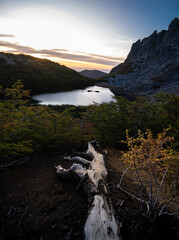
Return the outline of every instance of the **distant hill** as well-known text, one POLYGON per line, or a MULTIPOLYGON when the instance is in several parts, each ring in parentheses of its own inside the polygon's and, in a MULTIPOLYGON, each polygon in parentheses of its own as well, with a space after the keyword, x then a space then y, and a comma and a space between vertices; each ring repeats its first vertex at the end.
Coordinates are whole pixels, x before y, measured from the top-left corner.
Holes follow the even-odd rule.
POLYGON ((132 47, 125 61, 112 69, 110 73, 106 78, 108 86, 113 86, 117 87, 119 91, 127 91, 132 93, 134 92, 138 94, 148 94, 152 95, 158 92, 166 92, 175 94, 179 95, 179 19, 175 18, 170 24, 168 30, 164 30, 158 33, 155 30, 150 36, 138 41, 132 45, 132 47))
POLYGON ((54 92, 70 90, 74 89, 83 88, 87 86, 93 85, 94 80, 83 76, 75 71, 67 67, 51 61, 49 60, 36 58, 28 55, 18 54, 20 55, 5 53, 0 53, 0 84, 4 87, 10 87, 14 82, 18 80, 22 80, 26 89, 30 89, 32 95, 36 94, 54 92))
POLYGON ((78 73, 82 74, 81 75, 94 79, 100 78, 106 75, 107 75, 107 73, 97 70, 84 70, 78 73))

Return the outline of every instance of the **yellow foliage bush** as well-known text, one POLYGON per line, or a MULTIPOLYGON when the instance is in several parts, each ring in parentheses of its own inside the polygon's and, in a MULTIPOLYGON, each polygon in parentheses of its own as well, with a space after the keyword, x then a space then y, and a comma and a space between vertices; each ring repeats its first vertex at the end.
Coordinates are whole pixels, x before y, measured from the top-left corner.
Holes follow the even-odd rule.
POLYGON ((128 131, 127 129, 126 132, 126 141, 122 141, 128 145, 129 151, 123 154, 123 158, 124 162, 130 165, 135 168, 143 167, 149 169, 155 170, 158 171, 162 171, 168 169, 169 172, 174 172, 177 166, 177 163, 179 159, 179 153, 173 150, 172 147, 172 143, 175 139, 173 137, 167 136, 167 132, 172 128, 170 126, 168 129, 164 129, 162 133, 159 133, 157 138, 154 138, 151 131, 147 129, 145 133, 141 133, 140 129, 138 132, 138 136, 135 138, 129 136, 128 131))

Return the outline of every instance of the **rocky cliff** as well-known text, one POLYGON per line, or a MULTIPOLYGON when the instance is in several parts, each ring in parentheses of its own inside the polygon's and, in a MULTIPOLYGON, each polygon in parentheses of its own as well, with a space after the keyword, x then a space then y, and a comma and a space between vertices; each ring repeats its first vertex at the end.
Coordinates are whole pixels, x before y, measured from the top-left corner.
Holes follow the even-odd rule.
POLYGON ((157 92, 166 92, 175 94, 179 95, 179 19, 175 18, 170 24, 168 30, 164 30, 158 33, 155 31, 148 37, 138 41, 132 45, 131 50, 126 59, 123 63, 113 68, 107 78, 107 84, 117 87, 122 91, 134 92, 138 94, 154 94, 157 92))

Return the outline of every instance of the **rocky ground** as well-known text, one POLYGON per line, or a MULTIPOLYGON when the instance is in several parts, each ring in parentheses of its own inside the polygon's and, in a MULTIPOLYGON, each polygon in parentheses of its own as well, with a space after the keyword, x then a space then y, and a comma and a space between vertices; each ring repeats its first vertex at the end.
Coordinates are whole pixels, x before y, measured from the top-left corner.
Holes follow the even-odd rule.
MULTIPOLYGON (((83 193, 82 189, 77 191, 78 182, 73 180, 68 182, 63 181, 56 176, 54 166, 60 164, 64 167, 68 168, 71 164, 64 159, 64 155, 58 153, 51 155, 43 155, 33 157, 23 164, 19 165, 0 169, 0 239, 4 240, 11 239, 13 240, 18 239, 34 240, 38 239, 43 240, 76 240, 84 239, 83 233, 83 229, 88 213, 88 201, 83 193)), ((120 159, 120 151, 113 149, 108 149, 108 153, 106 159, 106 163, 109 171, 108 182, 109 191, 112 201, 118 222, 122 225, 121 232, 124 240, 135 240, 152 239, 150 240, 168 239, 177 240, 177 226, 179 230, 179 225, 176 218, 170 216, 163 216, 152 222, 145 214, 146 208, 141 209, 140 202, 119 191, 116 187, 120 180, 121 175, 126 167, 120 159)), ((128 173, 124 179, 122 184, 123 188, 128 189, 134 194, 138 192, 137 187, 128 173)))

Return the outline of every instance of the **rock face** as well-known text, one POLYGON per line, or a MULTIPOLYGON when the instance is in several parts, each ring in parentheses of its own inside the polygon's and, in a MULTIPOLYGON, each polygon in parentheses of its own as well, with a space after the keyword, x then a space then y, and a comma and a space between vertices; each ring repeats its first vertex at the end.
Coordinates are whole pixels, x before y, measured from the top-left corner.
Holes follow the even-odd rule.
POLYGON ((80 74, 86 77, 93 78, 91 79, 96 79, 101 77, 105 77, 103 76, 107 75, 107 73, 97 70, 84 70, 78 73, 80 73, 80 74))
POLYGON ((166 92, 175 94, 179 95, 179 19, 175 18, 170 24, 168 30, 164 30, 158 33, 155 31, 148 37, 138 41, 132 45, 131 50, 126 59, 123 63, 113 68, 107 78, 107 84, 110 85, 115 86, 122 90, 130 92, 134 92, 138 94, 149 94, 151 95, 157 92, 166 92))

